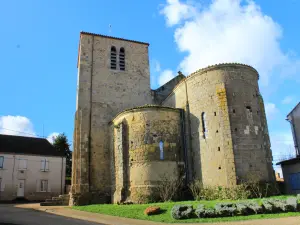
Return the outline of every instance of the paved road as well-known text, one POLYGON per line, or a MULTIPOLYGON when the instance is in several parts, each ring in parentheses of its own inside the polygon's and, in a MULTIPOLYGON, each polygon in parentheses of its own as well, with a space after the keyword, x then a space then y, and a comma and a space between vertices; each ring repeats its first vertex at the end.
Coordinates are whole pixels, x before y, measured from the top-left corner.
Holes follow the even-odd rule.
POLYGON ((39 211, 37 211, 30 209, 16 208, 11 205, 4 204, 0 204, 0 225, 103 225, 105 224, 96 223, 65 217, 39 211))

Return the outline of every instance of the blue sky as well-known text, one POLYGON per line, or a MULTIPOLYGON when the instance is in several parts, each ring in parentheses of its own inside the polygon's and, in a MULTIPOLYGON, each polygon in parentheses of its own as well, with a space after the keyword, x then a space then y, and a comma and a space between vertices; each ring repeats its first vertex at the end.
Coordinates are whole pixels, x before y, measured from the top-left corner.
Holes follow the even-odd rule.
POLYGON ((284 1, 280 0, 266 1, 241 1, 235 0, 195 1, 161 0, 141 1, 137 0, 125 1, 118 0, 106 1, 93 0, 85 1, 73 0, 72 2, 55 0, 33 1, 12 0, 2 2, 0 10, 1 44, 0 60, 1 64, 0 99, 0 133, 42 136, 48 137, 52 133, 65 132, 72 142, 75 107, 77 70, 76 66, 79 32, 84 31, 126 38, 150 43, 151 88, 155 88, 172 78, 179 69, 187 75, 197 69, 220 62, 239 62, 253 65, 260 74, 260 89, 263 95, 268 116, 268 121, 275 159, 289 155, 293 144, 289 125, 285 120, 285 116, 299 102, 300 96, 299 86, 300 82, 300 32, 298 28, 300 2, 295 0, 284 1), (113 26, 109 32, 109 24, 113 26))

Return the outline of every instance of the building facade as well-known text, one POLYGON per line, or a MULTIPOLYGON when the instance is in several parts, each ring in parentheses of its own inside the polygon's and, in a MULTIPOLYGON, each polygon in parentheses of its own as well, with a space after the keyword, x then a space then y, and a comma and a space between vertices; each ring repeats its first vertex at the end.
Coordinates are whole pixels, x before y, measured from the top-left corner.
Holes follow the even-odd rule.
POLYGON ((65 179, 66 159, 62 154, 57 152, 53 147, 46 139, 5 135, 0 135, 0 201, 10 201, 19 198, 24 198, 33 201, 42 201, 64 193, 65 179))
POLYGON ((292 110, 287 116, 286 120, 290 123, 291 127, 292 134, 294 142, 295 152, 295 158, 293 158, 279 162, 277 165, 281 165, 284 181, 284 189, 286 194, 299 194, 300 192, 300 154, 299 150, 300 136, 300 101, 292 110))
POLYGON ((294 145, 296 153, 296 157, 300 157, 300 151, 299 147, 300 139, 300 101, 292 110, 287 116, 286 120, 290 123, 291 127, 292 135, 293 135, 294 145))
POLYGON ((253 173, 264 181, 273 182, 275 178, 272 166, 272 157, 263 100, 258 87, 259 75, 255 69, 247 65, 232 63, 216 65, 201 69, 186 77, 182 73, 158 89, 151 91, 150 82, 148 44, 140 42, 94 34, 81 32, 78 57, 78 72, 77 99, 75 119, 72 185, 70 193, 70 205, 78 205, 103 202, 136 201, 139 195, 152 195, 164 175, 172 179, 184 177, 186 184, 196 179, 202 181, 203 185, 217 185, 229 187, 240 183, 253 173))

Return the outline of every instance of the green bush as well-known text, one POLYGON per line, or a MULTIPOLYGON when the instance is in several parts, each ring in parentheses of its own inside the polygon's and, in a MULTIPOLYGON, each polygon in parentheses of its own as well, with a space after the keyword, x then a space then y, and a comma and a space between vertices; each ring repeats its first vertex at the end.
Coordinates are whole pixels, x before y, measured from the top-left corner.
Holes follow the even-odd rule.
POLYGON ((249 211, 249 215, 252 214, 256 214, 263 213, 263 209, 262 206, 257 203, 258 202, 252 201, 248 201, 244 202, 244 203, 246 207, 247 207, 249 211))
POLYGON ((233 203, 219 203, 217 204, 216 204, 214 208, 215 208, 215 211, 218 216, 224 217, 229 216, 233 216, 237 215, 237 209, 235 204, 233 203))
POLYGON ((199 218, 213 218, 217 216, 215 210, 216 209, 208 208, 204 208, 206 207, 202 204, 201 204, 199 205, 198 205, 195 211, 195 215, 199 218))
POLYGON ((268 201, 272 204, 273 208, 273 212, 288 212, 293 211, 293 207, 291 205, 287 204, 288 203, 284 200, 278 199, 271 199, 268 201))
POLYGON ((250 209, 247 205, 247 203, 241 202, 237 203, 236 204, 237 214, 242 215, 249 215, 253 214, 253 210, 250 209))
POLYGON ((171 214, 172 218, 176 219, 176 220, 192 218, 193 214, 193 206, 191 205, 177 205, 173 206, 173 207, 171 211, 171 214))
POLYGON ((266 213, 270 213, 274 212, 273 205, 268 201, 270 200, 265 199, 263 201, 262 199, 262 204, 264 212, 266 213))
POLYGON ((297 200, 300 201, 300 194, 297 194, 297 200))
POLYGON ((290 197, 288 198, 287 198, 286 202, 289 207, 291 211, 295 212, 298 211, 298 206, 299 208, 298 202, 296 197, 290 197))
POLYGON ((189 185, 189 187, 195 200, 214 200, 218 199, 220 200, 229 199, 236 200, 243 199, 247 199, 250 195, 251 194, 246 185, 242 184, 232 187, 211 186, 207 186, 203 187, 202 183, 200 181, 196 181, 189 185))

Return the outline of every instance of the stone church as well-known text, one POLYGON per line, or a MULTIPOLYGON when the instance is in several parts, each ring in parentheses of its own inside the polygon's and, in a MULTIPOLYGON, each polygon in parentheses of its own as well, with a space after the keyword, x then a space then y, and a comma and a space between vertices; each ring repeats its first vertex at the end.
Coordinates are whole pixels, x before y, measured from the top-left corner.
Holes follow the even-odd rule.
POLYGON ((80 205, 109 202, 114 203, 129 200, 135 202, 141 194, 151 196, 163 176, 174 180, 182 176, 186 184, 195 180, 201 180, 204 185, 231 187, 238 184, 252 172, 263 181, 273 181, 272 155, 263 100, 258 87, 259 73, 249 65, 234 63, 219 64, 200 69, 185 77, 180 71, 177 76, 156 90, 151 90, 150 85, 149 56, 149 44, 147 43, 85 32, 81 32, 78 53, 78 76, 75 121, 72 184, 70 194, 70 205, 80 205))

